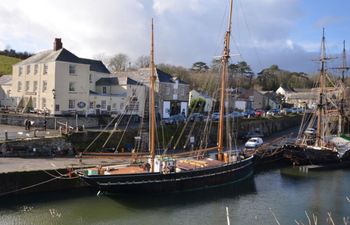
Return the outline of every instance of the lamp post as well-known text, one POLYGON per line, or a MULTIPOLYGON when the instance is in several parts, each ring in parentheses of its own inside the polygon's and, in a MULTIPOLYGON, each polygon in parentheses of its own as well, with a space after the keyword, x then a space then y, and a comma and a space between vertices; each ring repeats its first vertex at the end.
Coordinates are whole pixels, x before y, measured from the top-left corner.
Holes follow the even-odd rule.
POLYGON ((57 98, 56 97, 56 90, 54 89, 52 89, 53 99, 57 98))

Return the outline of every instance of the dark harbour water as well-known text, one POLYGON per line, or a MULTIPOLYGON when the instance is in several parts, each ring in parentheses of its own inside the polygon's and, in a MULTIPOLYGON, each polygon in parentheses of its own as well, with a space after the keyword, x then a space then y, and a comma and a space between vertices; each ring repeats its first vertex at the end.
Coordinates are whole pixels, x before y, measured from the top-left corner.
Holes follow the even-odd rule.
POLYGON ((350 217, 350 203, 346 198, 350 193, 350 170, 342 170, 302 174, 290 168, 274 169, 259 173, 245 182, 213 189, 191 192, 162 195, 121 195, 96 197, 96 193, 88 190, 61 193, 39 194, 26 197, 20 197, 4 199, 0 199, 0 225, 7 225, 80 225, 103 225, 128 224, 147 225, 159 224, 163 225, 172 224, 198 224, 202 225, 209 224, 213 225, 226 224, 226 214, 225 207, 229 208, 231 224, 255 224, 259 225, 276 224, 273 213, 281 224, 295 224, 295 220, 308 224, 305 210, 310 214, 314 213, 318 218, 318 224, 327 224, 327 213, 331 212, 335 224, 344 224, 342 221, 343 217, 350 217))

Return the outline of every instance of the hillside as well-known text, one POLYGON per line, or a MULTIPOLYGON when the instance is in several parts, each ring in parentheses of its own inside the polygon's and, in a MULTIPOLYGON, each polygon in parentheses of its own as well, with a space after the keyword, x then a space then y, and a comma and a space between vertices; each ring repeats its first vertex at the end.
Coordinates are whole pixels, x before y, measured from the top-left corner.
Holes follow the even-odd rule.
POLYGON ((0 55, 0 76, 4 75, 5 74, 11 74, 12 72, 12 65, 17 63, 17 62, 21 61, 21 59, 0 55))

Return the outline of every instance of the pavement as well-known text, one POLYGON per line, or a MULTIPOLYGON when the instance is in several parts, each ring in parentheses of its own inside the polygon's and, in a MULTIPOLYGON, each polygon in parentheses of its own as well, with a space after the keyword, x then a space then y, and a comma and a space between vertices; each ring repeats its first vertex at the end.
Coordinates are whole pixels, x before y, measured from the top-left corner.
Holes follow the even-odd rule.
POLYGON ((91 167, 98 165, 117 164, 121 164, 126 163, 131 160, 127 160, 124 158, 83 158, 80 162, 80 159, 75 157, 69 158, 16 158, 4 157, 0 159, 0 173, 19 172, 27 171, 50 170, 56 169, 77 168, 93 166, 91 167))
POLYGON ((46 129, 46 131, 43 130, 35 127, 33 127, 30 131, 26 130, 24 126, 17 126, 0 124, 0 141, 6 140, 5 139, 5 132, 7 132, 7 135, 9 140, 18 139, 22 139, 27 138, 34 137, 34 131, 37 130, 35 135, 38 137, 50 136, 54 136, 59 134, 59 131, 52 129, 46 129))

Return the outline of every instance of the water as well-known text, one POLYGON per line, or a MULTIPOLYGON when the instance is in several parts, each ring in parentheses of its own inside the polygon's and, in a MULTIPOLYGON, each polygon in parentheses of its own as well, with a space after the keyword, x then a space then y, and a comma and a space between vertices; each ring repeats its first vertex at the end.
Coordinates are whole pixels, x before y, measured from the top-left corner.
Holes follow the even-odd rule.
POLYGON ((350 216, 350 203, 346 198, 350 193, 350 170, 342 170, 302 174, 290 168, 285 168, 261 172, 245 182, 238 185, 231 185, 215 189, 192 192, 162 195, 122 195, 97 197, 95 192, 86 190, 86 191, 59 193, 41 194, 25 197, 6 199, 0 199, 0 225, 59 225, 63 224, 88 225, 136 224, 140 225, 157 224, 165 225, 176 224, 199 224, 203 225, 210 224, 227 224, 225 207, 229 208, 231 224, 276 224, 274 214, 281 224, 295 224, 295 220, 308 224, 305 210, 310 215, 315 214, 318 219, 318 224, 327 224, 327 213, 331 212, 336 224, 343 224, 342 219, 350 216))

